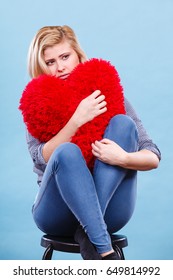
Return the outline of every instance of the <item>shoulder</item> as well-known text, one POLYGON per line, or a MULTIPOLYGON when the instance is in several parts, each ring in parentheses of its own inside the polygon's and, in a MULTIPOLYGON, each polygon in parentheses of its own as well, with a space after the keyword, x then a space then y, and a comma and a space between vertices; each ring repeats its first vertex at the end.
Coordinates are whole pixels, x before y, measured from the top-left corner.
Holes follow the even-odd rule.
POLYGON ((136 112, 134 108, 127 98, 125 96, 124 101, 124 102, 126 113, 127 115, 133 118, 137 118, 137 116, 136 112))

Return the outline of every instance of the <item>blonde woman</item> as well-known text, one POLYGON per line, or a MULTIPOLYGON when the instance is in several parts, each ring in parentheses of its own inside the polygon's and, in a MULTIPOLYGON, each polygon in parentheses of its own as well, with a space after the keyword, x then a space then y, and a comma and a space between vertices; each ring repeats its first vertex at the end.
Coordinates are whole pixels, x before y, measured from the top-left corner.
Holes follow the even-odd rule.
MULTIPOLYGON (((130 103, 125 98, 126 115, 118 115, 112 118, 101 141, 95 140, 91 148, 96 160, 92 174, 88 168, 79 147, 70 141, 80 127, 107 111, 107 104, 104 96, 98 88, 89 96, 81 101, 74 113, 62 129, 46 143, 42 143, 27 131, 27 140, 29 151, 34 163, 34 170, 38 176, 39 190, 33 206, 33 217, 40 230, 48 234, 64 236, 74 236, 76 241, 80 244, 80 249, 83 259, 120 259, 119 253, 112 248, 110 233, 116 232, 125 226, 131 218, 135 206, 137 185, 136 180, 138 170, 144 171, 153 169, 158 167, 161 156, 159 150, 148 135, 130 103)), ((87 60, 86 56, 79 44, 73 30, 67 26, 48 26, 42 28, 38 31, 30 45, 28 59, 28 68, 31 78, 35 78, 42 74, 53 75, 62 79, 67 79, 71 72, 78 64, 87 60)))

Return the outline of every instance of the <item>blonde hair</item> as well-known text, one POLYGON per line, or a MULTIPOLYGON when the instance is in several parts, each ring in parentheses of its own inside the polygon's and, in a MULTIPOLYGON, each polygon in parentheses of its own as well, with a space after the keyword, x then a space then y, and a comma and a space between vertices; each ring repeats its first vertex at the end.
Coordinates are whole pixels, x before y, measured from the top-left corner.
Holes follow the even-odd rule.
POLYGON ((70 44, 71 46, 76 52, 79 58, 79 62, 83 62, 87 60, 86 54, 84 52, 81 48, 76 36, 73 30, 68 26, 64 25, 65 26, 47 26, 40 29, 35 36, 32 41, 29 48, 28 55, 28 69, 29 75, 33 78, 37 77, 41 74, 50 74, 47 66, 44 60, 44 52, 46 48, 51 47, 62 42, 63 40, 67 40, 70 44))

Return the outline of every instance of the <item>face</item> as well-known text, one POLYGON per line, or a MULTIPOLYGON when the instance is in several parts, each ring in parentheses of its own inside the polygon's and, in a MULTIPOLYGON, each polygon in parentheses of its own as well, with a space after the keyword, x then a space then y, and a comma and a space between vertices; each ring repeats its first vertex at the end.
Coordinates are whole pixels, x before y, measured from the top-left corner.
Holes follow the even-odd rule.
POLYGON ((72 48, 68 42, 69 41, 64 41, 58 44, 57 44, 52 47, 48 47, 44 52, 44 60, 46 64, 50 71, 51 75, 53 75, 62 79, 66 79, 72 71, 79 63, 79 58, 77 54, 72 48))

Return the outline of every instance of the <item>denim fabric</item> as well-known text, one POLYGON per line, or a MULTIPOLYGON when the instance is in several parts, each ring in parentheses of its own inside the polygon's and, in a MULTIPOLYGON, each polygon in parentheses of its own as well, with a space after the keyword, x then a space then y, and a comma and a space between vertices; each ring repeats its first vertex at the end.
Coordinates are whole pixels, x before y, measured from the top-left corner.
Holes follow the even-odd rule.
MULTIPOLYGON (((137 171, 128 170, 117 166, 113 166, 104 163, 96 159, 93 174, 89 170, 78 146, 72 143, 63 143, 55 150, 50 159, 45 170, 40 188, 33 206, 33 217, 38 227, 44 232, 55 235, 73 235, 77 226, 79 223, 83 226, 91 241, 96 246, 98 253, 108 252, 112 247, 109 233, 115 232, 122 228, 129 220, 133 213, 136 199, 136 183, 137 171)), ((111 119, 103 137, 113 140, 129 153, 137 150, 138 142, 138 137, 136 125, 132 119, 125 115, 119 115, 111 119)))
MULTIPOLYGON (((130 117, 135 123, 137 128, 139 140, 138 143, 138 150, 146 149, 151 151, 157 155, 159 159, 161 159, 161 155, 160 151, 156 145, 152 140, 148 134, 136 112, 126 97, 125 100, 125 105, 126 115, 130 117)), ((26 129, 26 137, 28 148, 30 154, 34 164, 33 168, 34 172, 38 175, 38 179, 37 181, 39 186, 41 184, 42 178, 47 164, 46 163, 43 157, 42 152, 43 147, 45 143, 41 143, 38 139, 34 138, 26 129)))

